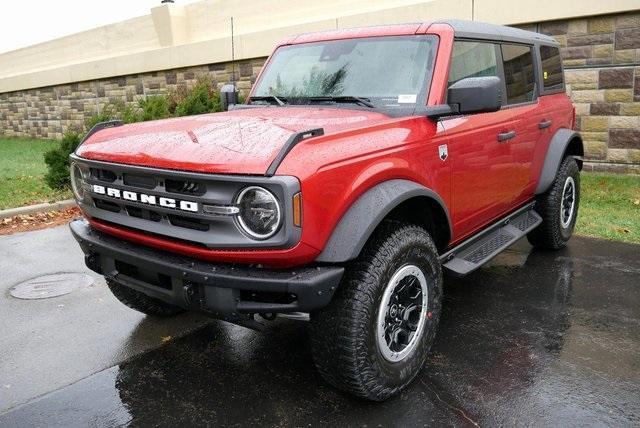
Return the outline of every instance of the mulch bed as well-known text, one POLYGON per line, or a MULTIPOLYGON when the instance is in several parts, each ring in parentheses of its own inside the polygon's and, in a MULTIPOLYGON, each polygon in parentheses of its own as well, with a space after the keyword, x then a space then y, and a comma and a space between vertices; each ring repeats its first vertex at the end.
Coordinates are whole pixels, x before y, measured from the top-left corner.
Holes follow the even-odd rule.
POLYGON ((76 207, 72 207, 64 210, 37 213, 26 215, 19 215, 0 220, 0 235, 8 235, 20 232, 38 230, 65 224, 71 220, 81 215, 80 210, 76 207))

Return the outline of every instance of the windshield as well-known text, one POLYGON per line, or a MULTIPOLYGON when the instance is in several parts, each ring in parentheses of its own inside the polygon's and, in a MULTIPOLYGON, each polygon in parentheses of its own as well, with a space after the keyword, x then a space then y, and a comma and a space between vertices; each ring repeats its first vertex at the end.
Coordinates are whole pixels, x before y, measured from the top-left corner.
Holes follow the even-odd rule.
POLYGON ((252 102, 261 97, 275 99, 279 105, 281 100, 289 104, 304 104, 313 102, 315 97, 324 102, 331 101, 351 102, 362 105, 362 100, 368 101, 376 107, 407 107, 424 102, 431 77, 438 39, 434 36, 419 35, 361 38, 300 44, 280 47, 274 54, 251 95, 252 102))

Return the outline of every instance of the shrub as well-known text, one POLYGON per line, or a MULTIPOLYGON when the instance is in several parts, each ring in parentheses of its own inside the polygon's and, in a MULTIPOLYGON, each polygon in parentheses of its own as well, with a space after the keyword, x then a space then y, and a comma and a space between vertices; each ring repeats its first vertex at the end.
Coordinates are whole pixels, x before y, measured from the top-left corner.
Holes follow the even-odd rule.
POLYGON ((132 123, 167 118, 171 116, 169 109, 169 99, 167 95, 154 95, 139 100, 137 106, 118 101, 104 106, 100 112, 90 117, 85 123, 85 130, 89 130, 98 123, 115 119, 120 120, 127 124, 132 123))
POLYGON ((188 89, 186 85, 182 84, 173 89, 170 90, 167 96, 168 102, 168 109, 171 115, 174 116, 176 115, 176 109, 178 105, 183 103, 188 93, 188 89))
POLYGON ((119 101, 104 106, 99 113, 95 114, 85 121, 85 130, 88 131, 96 124, 102 122, 116 119, 121 120, 126 123, 131 123, 140 121, 136 111, 131 106, 126 106, 124 102, 119 101))
POLYGON ((166 95, 153 95, 139 100, 139 106, 142 110, 141 115, 141 120, 146 121, 167 118, 171 116, 169 109, 169 97, 166 95))
POLYGON ((194 115, 212 112, 217 112, 222 111, 219 92, 213 88, 211 78, 205 77, 198 80, 195 86, 186 92, 184 98, 176 98, 180 96, 180 90, 175 93, 174 104, 175 102, 175 116, 181 116, 194 115))
POLYGON ((124 105, 116 114, 115 118, 122 120, 125 123, 133 123, 141 121, 141 115, 139 111, 134 106, 130 105, 124 105))
POLYGON ((110 120, 114 118, 112 114, 105 107, 101 112, 94 115, 89 118, 85 121, 85 130, 89 130, 98 123, 110 120))
POLYGON ((47 185, 53 189, 64 189, 70 187, 70 172, 69 155, 76 149, 80 142, 80 134, 74 131, 66 133, 57 147, 45 153, 44 158, 48 168, 45 178, 47 185))
POLYGON ((165 95, 152 95, 139 100, 137 106, 118 101, 105 105, 100 112, 87 119, 84 129, 89 130, 97 123, 116 119, 121 120, 125 123, 130 123, 168 118, 174 116, 183 116, 222 111, 219 92, 213 86, 210 78, 206 76, 199 79, 193 88, 182 85, 165 95))

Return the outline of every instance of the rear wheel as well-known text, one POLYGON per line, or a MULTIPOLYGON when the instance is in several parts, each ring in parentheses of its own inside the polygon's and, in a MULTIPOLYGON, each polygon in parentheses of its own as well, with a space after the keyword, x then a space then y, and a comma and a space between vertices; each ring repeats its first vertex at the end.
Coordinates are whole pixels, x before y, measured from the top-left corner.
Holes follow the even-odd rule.
POLYGON ((576 223, 580 197, 580 174, 578 166, 574 158, 570 156, 564 159, 553 182, 548 190, 537 198, 536 210, 543 219, 542 223, 527 236, 530 243, 535 247, 555 250, 564 247, 572 235, 576 223))
POLYGON ((107 280, 107 285, 114 296, 121 302, 130 308, 151 316, 158 317, 168 317, 185 312, 185 310, 179 307, 149 296, 111 280, 107 280))
POLYGON ((442 275, 437 251, 429 233, 417 226, 394 223, 384 225, 367 245, 359 258, 348 267, 342 282, 330 305, 311 315, 311 337, 314 360, 321 375, 331 384, 338 388, 363 398, 380 401, 394 395, 411 382, 421 368, 434 339, 441 307, 442 275))

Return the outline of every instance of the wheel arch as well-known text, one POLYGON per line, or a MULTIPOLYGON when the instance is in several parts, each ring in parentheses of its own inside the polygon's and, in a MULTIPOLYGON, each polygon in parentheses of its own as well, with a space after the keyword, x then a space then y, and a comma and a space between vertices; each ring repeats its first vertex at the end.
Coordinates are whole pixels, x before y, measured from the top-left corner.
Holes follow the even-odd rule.
POLYGON ((412 181, 400 179, 396 179, 383 182, 373 187, 361 195, 351 206, 342 217, 333 231, 322 252, 315 261, 321 262, 340 263, 356 258, 368 240, 384 220, 390 219, 408 222, 422 226, 429 231, 439 251, 444 250, 451 238, 451 222, 448 210, 443 200, 435 191, 412 181))
POLYGON ((567 156, 572 156, 576 157, 579 169, 582 169, 582 158, 584 155, 584 150, 582 138, 578 132, 567 128, 562 128, 556 131, 552 138, 548 148, 535 192, 537 194, 542 194, 549 188, 555 177, 562 161, 567 156))

